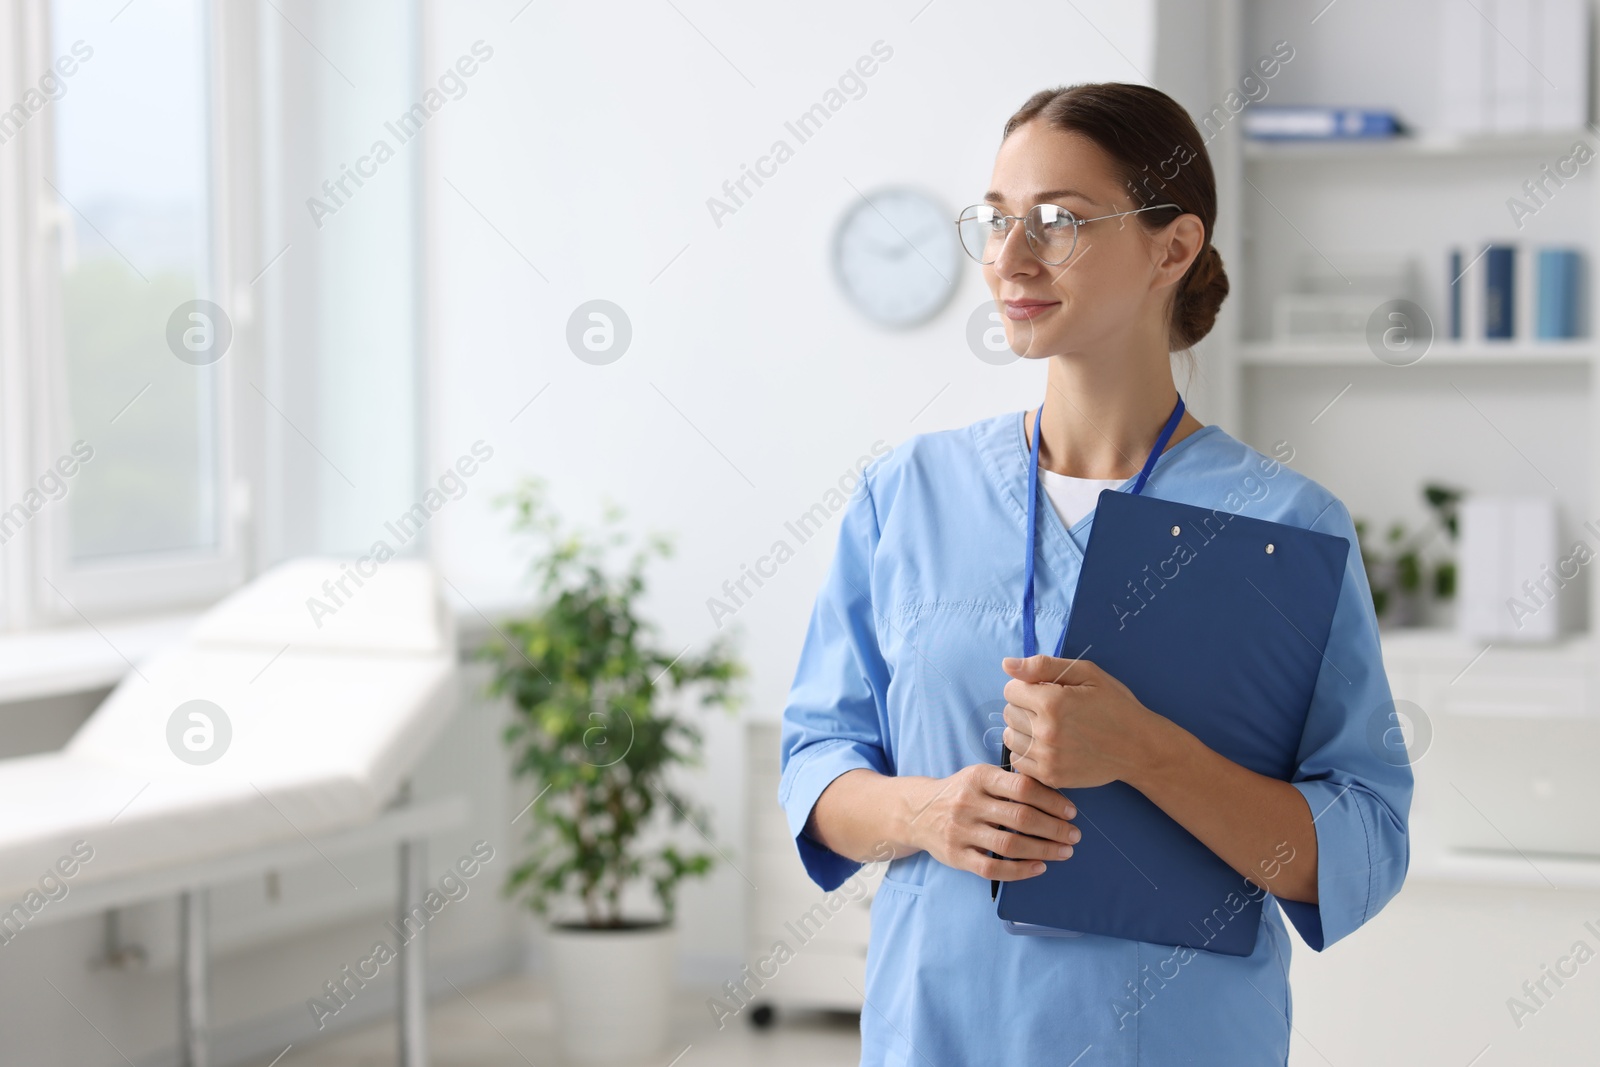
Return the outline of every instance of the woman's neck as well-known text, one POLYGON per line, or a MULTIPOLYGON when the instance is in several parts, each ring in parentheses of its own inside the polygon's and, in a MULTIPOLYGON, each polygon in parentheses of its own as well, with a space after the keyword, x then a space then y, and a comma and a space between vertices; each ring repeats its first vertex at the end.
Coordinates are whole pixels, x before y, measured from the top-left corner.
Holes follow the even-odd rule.
MULTIPOLYGON (((1179 398, 1167 359, 1159 366, 1099 361, 1092 364, 1077 357, 1053 356, 1050 361, 1040 438, 1040 467, 1071 477, 1108 479, 1132 477, 1138 473, 1179 398)), ((1204 425, 1187 408, 1167 444, 1167 449, 1204 425)), ((1025 416, 1024 428, 1031 443, 1033 408, 1025 416)))

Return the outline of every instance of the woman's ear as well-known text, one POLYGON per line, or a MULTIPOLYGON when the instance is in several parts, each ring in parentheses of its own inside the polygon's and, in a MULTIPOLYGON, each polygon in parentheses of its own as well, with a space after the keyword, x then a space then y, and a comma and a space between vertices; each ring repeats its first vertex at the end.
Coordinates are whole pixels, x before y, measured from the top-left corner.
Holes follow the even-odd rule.
POLYGON ((1181 215, 1156 235, 1153 250, 1153 263, 1157 273, 1154 281, 1157 287, 1174 285, 1180 281, 1204 246, 1205 233, 1202 221, 1194 214, 1186 213, 1181 215))

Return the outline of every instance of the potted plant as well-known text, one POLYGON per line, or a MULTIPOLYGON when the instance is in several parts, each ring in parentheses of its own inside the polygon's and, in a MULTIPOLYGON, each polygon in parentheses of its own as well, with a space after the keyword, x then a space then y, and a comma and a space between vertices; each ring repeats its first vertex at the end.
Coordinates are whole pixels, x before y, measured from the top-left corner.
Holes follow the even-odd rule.
POLYGON ((1386 531, 1386 542, 1381 550, 1368 544, 1366 520, 1356 519, 1354 525, 1377 616, 1381 627, 1415 626, 1422 622, 1424 609, 1430 600, 1436 609, 1454 599, 1457 566, 1451 557, 1435 552, 1430 559, 1428 550, 1442 530, 1452 544, 1458 536, 1458 507, 1462 491, 1437 484, 1426 484, 1422 493, 1435 519, 1431 527, 1409 538, 1404 524, 1396 520, 1386 531))
POLYGON ((700 763, 703 734, 680 708, 685 699, 733 710, 733 681, 745 673, 722 634, 698 654, 660 646, 636 608, 646 589, 644 571, 650 555, 671 556, 671 541, 655 534, 617 570, 608 569, 609 555, 627 544, 617 507, 607 504, 604 519, 609 536, 569 534, 546 504, 543 480, 529 479, 498 501, 514 508, 514 529, 537 544, 531 571, 542 597, 535 611, 503 624, 481 654, 494 665, 490 692, 510 697, 514 718, 503 734, 513 754, 512 775, 531 778, 537 795, 528 813, 530 853, 508 876, 504 891, 547 919, 562 1042, 569 1058, 594 1062, 654 1055, 664 1043, 672 982, 676 889, 684 878, 705 876, 713 867, 712 853, 680 846, 674 824, 691 823, 699 834, 692 845, 711 844, 704 814, 668 780, 673 768, 700 763))

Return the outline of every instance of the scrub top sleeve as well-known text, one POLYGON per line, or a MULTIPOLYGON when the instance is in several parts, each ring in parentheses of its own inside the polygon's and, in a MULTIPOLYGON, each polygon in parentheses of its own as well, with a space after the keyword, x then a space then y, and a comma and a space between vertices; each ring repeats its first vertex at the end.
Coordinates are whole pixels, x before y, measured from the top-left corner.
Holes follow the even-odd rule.
POLYGON ((1413 777, 1384 668, 1374 608, 1353 522, 1345 505, 1335 499, 1309 528, 1342 536, 1351 543, 1341 590, 1300 748, 1298 766, 1291 782, 1307 800, 1315 824, 1318 903, 1277 901, 1311 949, 1321 951, 1368 921, 1399 891, 1409 864, 1408 819, 1413 789, 1413 777))
POLYGON ((823 889, 831 892, 864 865, 828 849, 804 832, 817 798, 836 777, 858 767, 893 775, 892 762, 885 750, 885 698, 890 673, 879 647, 871 597, 871 572, 880 534, 870 483, 865 475, 843 512, 834 558, 814 604, 799 661, 782 717, 779 798, 806 873, 823 889))

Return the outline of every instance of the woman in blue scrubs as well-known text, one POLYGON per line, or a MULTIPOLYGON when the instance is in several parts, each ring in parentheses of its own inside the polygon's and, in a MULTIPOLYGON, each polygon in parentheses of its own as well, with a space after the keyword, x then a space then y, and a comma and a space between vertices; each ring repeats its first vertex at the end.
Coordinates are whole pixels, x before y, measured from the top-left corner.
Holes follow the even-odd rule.
MULTIPOLYGON (((1142 85, 1094 84, 1038 92, 1007 122, 985 200, 961 213, 963 243, 982 268, 1016 354, 1048 362, 1047 389, 1037 409, 1003 413, 954 430, 916 435, 867 468, 843 515, 834 561, 815 604, 783 717, 781 801, 806 871, 831 891, 871 861, 889 861, 873 903, 862 1016, 863 1064, 1257 1065, 1286 1063, 1292 1027, 1285 914, 1317 952, 1369 921, 1399 889, 1407 868, 1411 769, 1389 723, 1392 706, 1370 594, 1348 509, 1329 490, 1183 409, 1170 362, 1208 333, 1229 285, 1213 241, 1217 194, 1204 142, 1186 112, 1165 94, 1142 85), (1292 780, 1282 782, 1235 764, 1151 709, 1092 661, 1022 656, 1023 550, 1034 468, 1069 489, 1079 480, 1343 536, 1352 546, 1292 780), (1072 791, 1117 780, 1140 791, 1267 896, 1252 955, 1238 956, 1102 936, 1028 936, 1010 932, 996 915, 990 880, 1028 879, 1095 842, 1073 823, 1072 791), (1001 743, 1015 754, 1012 773, 998 766, 1001 743)), ((1036 506, 1033 613, 1038 633, 1055 637, 1066 621, 1094 515, 1036 506)))

